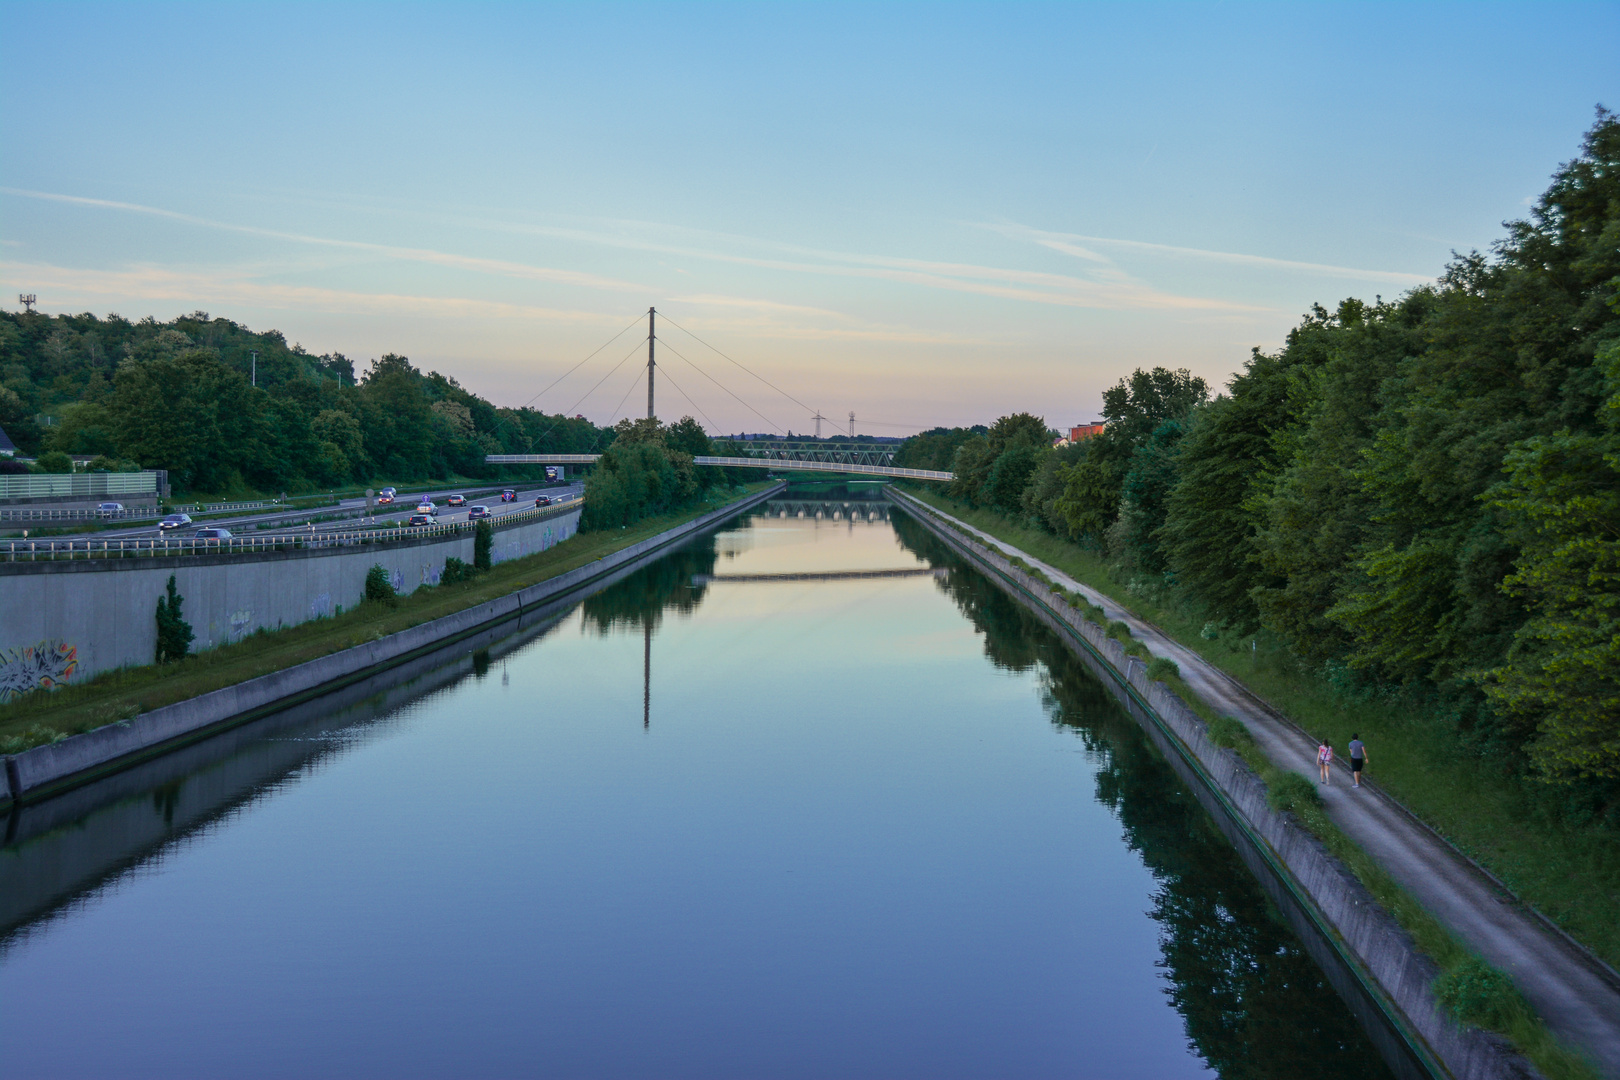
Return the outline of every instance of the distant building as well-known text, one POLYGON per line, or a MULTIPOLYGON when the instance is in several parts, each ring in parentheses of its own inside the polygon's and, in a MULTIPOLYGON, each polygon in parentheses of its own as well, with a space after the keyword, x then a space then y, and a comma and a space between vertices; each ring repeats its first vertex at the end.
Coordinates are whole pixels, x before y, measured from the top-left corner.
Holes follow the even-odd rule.
POLYGON ((15 456, 17 452, 17 448, 9 437, 5 432, 3 428, 0 428, 0 455, 11 457, 15 456))
POLYGON ((1105 422, 1095 422, 1077 426, 1071 428, 1068 437, 1068 441, 1074 443, 1103 434, 1106 426, 1105 422))

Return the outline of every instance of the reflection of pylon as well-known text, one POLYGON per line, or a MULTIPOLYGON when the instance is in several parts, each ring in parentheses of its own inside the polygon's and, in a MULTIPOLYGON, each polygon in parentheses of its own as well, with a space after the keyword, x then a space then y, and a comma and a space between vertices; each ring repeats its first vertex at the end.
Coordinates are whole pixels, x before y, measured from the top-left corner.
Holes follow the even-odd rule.
POLYGON ((820 439, 821 437, 821 422, 826 418, 821 415, 818 410, 813 418, 816 424, 815 433, 815 438, 820 439))

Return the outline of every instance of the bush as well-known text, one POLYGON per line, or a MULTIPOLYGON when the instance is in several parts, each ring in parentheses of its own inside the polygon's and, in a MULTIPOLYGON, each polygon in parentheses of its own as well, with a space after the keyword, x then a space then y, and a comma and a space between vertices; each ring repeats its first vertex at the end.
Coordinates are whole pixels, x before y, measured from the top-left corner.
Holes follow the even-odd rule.
POLYGON ((456 557, 451 556, 446 558, 440 580, 440 585, 448 585, 471 580, 475 573, 475 568, 456 557))
POLYGON ((1268 786, 1267 801, 1273 810, 1281 812, 1296 812, 1321 805, 1321 799, 1316 785, 1300 774, 1282 770, 1273 770, 1265 777, 1268 786))
POLYGON ((380 564, 376 564, 367 571, 364 586, 364 592, 366 601, 377 601, 392 603, 396 601, 397 595, 393 586, 390 572, 380 564))
POLYGON ((37 467, 41 472, 55 474, 73 473, 73 463, 69 455, 61 451, 49 451, 39 456, 36 462, 37 467))
POLYGON ((1130 642, 1132 635, 1129 626, 1121 620, 1115 620, 1108 623, 1106 627, 1107 636, 1123 642, 1130 642))
POLYGON ((156 609, 157 637, 154 663, 161 664, 177 660, 187 655, 194 636, 192 628, 181 616, 183 598, 177 593, 175 576, 171 575, 167 581, 166 596, 159 596, 156 609))
POLYGON ((1217 745, 1231 749, 1239 749, 1253 743, 1252 736, 1241 722, 1231 716, 1220 715, 1208 721, 1206 725, 1209 736, 1217 745))
POLYGON ((1156 657, 1147 664, 1146 673, 1150 680, 1157 680, 1161 681, 1170 678, 1179 676, 1179 667, 1174 661, 1164 657, 1156 657))
POLYGON ((481 519, 476 525, 474 539, 474 567, 479 570, 487 570, 491 569, 492 529, 488 521, 481 519))
POLYGON ((1518 1017, 1528 1012, 1528 1007, 1508 976, 1475 956, 1470 956, 1460 964, 1437 979, 1434 988, 1438 1000, 1458 1021, 1488 1030, 1507 1031, 1518 1017))

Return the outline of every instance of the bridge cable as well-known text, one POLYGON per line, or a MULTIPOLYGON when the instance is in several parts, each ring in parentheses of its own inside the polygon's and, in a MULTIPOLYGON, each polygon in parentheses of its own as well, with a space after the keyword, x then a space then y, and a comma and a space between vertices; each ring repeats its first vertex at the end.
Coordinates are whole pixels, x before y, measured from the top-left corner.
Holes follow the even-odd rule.
MULTIPOLYGON (((642 319, 639 315, 611 338, 565 372, 541 391, 537 393, 516 409, 509 411, 516 412, 527 407, 578 369, 632 328, 639 324, 642 319)), ((503 418, 490 433, 492 434, 505 424, 507 418, 503 418)))
POLYGON ((797 404, 809 414, 815 415, 819 413, 819 409, 812 409, 749 368, 699 337, 676 322, 666 314, 664 320, 735 365, 780 394, 797 404))
POLYGON ((664 376, 688 402, 698 414, 702 416, 709 425, 710 429, 718 432, 718 428, 702 409, 696 405, 695 401, 671 378, 666 369, 664 376))
POLYGON ((666 341, 664 347, 691 366, 711 382, 752 412, 759 416, 777 432, 785 432, 783 428, 717 381, 700 367, 671 346, 666 341))
MULTIPOLYGON (((569 412, 577 410, 580 404, 593 393, 634 354, 638 352, 643 342, 637 342, 623 358, 589 390, 570 407, 569 412)), ((536 444, 540 442, 563 422, 570 418, 565 414, 559 414, 559 418, 544 432, 535 440, 536 444)), ((600 439, 600 432, 598 432, 597 441, 600 439)), ((593 448, 596 442, 593 441, 593 448)))

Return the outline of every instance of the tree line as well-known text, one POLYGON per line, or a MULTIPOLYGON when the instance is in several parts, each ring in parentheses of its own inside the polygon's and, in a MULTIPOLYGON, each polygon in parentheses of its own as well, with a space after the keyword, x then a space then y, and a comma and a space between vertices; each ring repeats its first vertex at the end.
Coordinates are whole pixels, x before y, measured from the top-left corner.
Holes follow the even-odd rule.
POLYGON ((81 314, 0 313, 0 424, 22 451, 61 471, 68 466, 62 455, 95 457, 92 468, 164 468, 179 492, 302 491, 382 480, 494 478, 502 471, 484 464, 486 453, 597 452, 613 438, 612 429, 531 409, 501 409, 437 372, 423 373, 404 356, 385 354, 357 377, 352 361, 338 353, 315 356, 274 330, 256 333, 234 322, 199 312, 165 323, 81 314), (42 427, 39 415, 51 415, 57 423, 42 427))
POLYGON ((1313 307, 1276 352, 1256 351, 1220 396, 1186 370, 1139 370, 1105 393, 1103 434, 1057 449, 1043 420, 1027 413, 1004 417, 986 429, 936 429, 906 443, 896 463, 955 472, 950 492, 1105 553, 1136 588, 1155 589, 1201 612, 1227 633, 1274 633, 1296 657, 1341 682, 1402 688, 1448 715, 1469 750, 1526 763, 1541 777, 1614 789, 1620 774, 1620 118, 1602 109, 1575 159, 1561 166, 1526 220, 1514 221, 1488 254, 1455 255, 1441 279, 1393 299, 1313 307))

